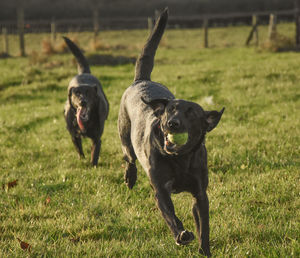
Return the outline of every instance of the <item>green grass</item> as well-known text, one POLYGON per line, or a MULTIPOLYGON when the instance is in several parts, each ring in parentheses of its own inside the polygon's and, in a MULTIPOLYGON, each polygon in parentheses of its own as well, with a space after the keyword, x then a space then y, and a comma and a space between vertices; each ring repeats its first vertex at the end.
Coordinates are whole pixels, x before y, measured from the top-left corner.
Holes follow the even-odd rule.
MULTIPOLYGON (((67 83, 77 73, 70 54, 48 56, 42 61, 33 62, 31 58, 14 57, 0 60, 0 182, 5 188, 0 190, 0 257, 42 256, 47 257, 197 257, 197 241, 186 247, 177 247, 155 204, 153 193, 145 174, 139 165, 138 180, 133 190, 128 190, 123 182, 122 155, 116 125, 120 99, 123 92, 133 81, 134 64, 91 66, 92 71, 101 81, 110 103, 110 113, 105 128, 99 168, 93 168, 89 165, 90 141, 86 139, 83 143, 87 158, 79 161, 64 122, 62 113, 67 93, 67 83), (30 254, 21 249, 17 237, 33 246, 30 254), (7 190, 7 183, 18 179, 18 185, 7 190), (44 203, 49 196, 50 203, 44 203)), ((208 134, 207 141, 210 185, 208 191, 210 202, 211 244, 212 253, 217 257, 300 257, 300 208, 299 137, 300 133, 299 108, 300 54, 295 52, 273 53, 243 46, 250 28, 246 26, 210 29, 210 49, 201 48, 201 30, 171 30, 166 32, 161 46, 158 51, 152 79, 167 85, 177 97, 197 102, 207 109, 220 109, 225 106, 226 110, 217 128, 208 134), (212 95, 213 104, 205 101, 212 95)), ((147 31, 102 32, 101 41, 113 48, 97 53, 118 56, 136 57, 147 36, 147 31)), ((185 192, 173 197, 177 214, 187 229, 195 232, 191 209, 192 205, 191 196, 185 192)), ((40 44, 45 35, 26 35, 28 54, 33 50, 40 51, 40 44)), ((289 24, 281 24, 278 29, 282 34, 293 36, 294 26, 289 24)), ((76 35, 81 46, 87 46, 91 36, 88 32, 76 35)), ((14 39, 11 46, 11 54, 18 55, 17 43, 14 39)), ((260 30, 261 42, 266 37, 267 29, 263 26, 260 30)))

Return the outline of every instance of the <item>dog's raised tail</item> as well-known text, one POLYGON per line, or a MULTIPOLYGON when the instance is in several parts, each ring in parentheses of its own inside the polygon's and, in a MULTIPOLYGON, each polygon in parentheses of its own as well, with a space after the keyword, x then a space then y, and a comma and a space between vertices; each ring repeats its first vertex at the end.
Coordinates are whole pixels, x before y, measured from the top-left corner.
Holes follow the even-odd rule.
POLYGON ((168 17, 168 8, 165 8, 158 19, 153 30, 150 35, 138 59, 137 60, 135 70, 135 76, 134 81, 141 80, 150 80, 151 73, 153 69, 154 63, 154 59, 156 51, 165 29, 167 23, 168 17))
POLYGON ((75 57, 77 61, 78 67, 78 72, 79 74, 86 73, 90 73, 90 70, 89 65, 85 57, 82 52, 76 44, 68 38, 67 37, 63 37, 64 40, 67 45, 72 53, 75 57))

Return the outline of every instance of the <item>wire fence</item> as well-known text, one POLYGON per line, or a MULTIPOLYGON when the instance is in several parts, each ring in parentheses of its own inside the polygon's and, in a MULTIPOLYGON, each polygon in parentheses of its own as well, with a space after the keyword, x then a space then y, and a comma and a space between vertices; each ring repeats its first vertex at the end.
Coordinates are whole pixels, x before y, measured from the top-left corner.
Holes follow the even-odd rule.
MULTIPOLYGON (((17 21, 0 22, 0 34, 2 31, 3 45, 3 51, 0 56, 9 56, 9 35, 15 34, 19 37, 20 55, 26 56, 24 35, 30 33, 51 33, 51 38, 54 43, 56 37, 56 33, 66 33, 88 31, 93 31, 95 41, 99 31, 110 30, 114 30, 145 29, 152 30, 155 20, 158 16, 157 10, 153 17, 121 18, 108 19, 108 18, 99 19, 97 11, 93 13, 91 18, 81 19, 55 20, 54 18, 50 20, 29 21, 24 19, 24 11, 21 7, 17 12, 17 21)), ((276 23, 283 21, 296 21, 296 41, 297 47, 300 47, 300 6, 292 10, 249 13, 209 14, 211 15, 187 16, 170 16, 168 22, 168 28, 203 28, 204 32, 203 44, 205 48, 209 47, 209 28, 214 27, 241 25, 252 25, 252 29, 249 35, 245 40, 247 46, 253 38, 258 46, 258 24, 269 24, 269 40, 276 34, 276 23)))
MULTIPOLYGON (((257 16, 260 24, 268 24, 270 14, 276 14, 278 22, 283 21, 290 21, 294 20, 295 10, 286 10, 284 11, 268 11, 262 12, 218 14, 211 14, 195 16, 173 16, 169 17, 168 26, 170 28, 198 28, 203 26, 205 20, 209 20, 209 26, 214 27, 234 25, 251 25, 253 15, 257 16)), ((43 20, 37 20, 33 21, 29 20, 24 20, 24 33, 44 33, 51 32, 51 25, 55 21, 56 32, 71 32, 90 31, 94 31, 95 22, 92 16, 91 18, 57 20, 53 19, 43 20)), ((99 26, 99 30, 113 30, 136 29, 142 29, 149 28, 149 18, 153 21, 155 20, 155 16, 153 17, 116 18, 99 18, 98 24, 99 26)), ((0 21, 0 32, 4 28, 6 28, 8 34, 18 34, 18 20, 14 21, 0 21)))

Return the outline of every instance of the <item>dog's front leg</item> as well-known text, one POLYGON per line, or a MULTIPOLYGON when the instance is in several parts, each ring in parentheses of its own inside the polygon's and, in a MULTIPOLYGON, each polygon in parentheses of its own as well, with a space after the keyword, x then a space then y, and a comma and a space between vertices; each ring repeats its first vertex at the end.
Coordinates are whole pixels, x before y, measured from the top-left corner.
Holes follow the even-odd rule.
POLYGON ((198 234, 200 247, 199 252, 207 256, 211 256, 209 242, 209 204, 207 195, 205 191, 204 190, 194 196, 195 198, 195 202, 193 208, 193 213, 196 225, 197 231, 198 234))
POLYGON ((84 158, 85 157, 83 152, 82 145, 81 137, 76 135, 72 135, 72 140, 76 149, 78 153, 80 158, 84 158))
POLYGON ((158 207, 160 210, 164 219, 171 230, 174 236, 177 245, 186 245, 190 243, 194 238, 194 237, 193 233, 185 230, 184 229, 182 222, 176 217, 175 213, 174 206, 171 199, 170 194, 166 189, 162 188, 157 189, 156 187, 156 192, 155 196, 157 203, 158 207))
POLYGON ((101 146, 101 142, 100 138, 94 138, 96 139, 92 139, 93 145, 92 144, 91 158, 91 162, 93 166, 97 166, 100 153, 101 146))

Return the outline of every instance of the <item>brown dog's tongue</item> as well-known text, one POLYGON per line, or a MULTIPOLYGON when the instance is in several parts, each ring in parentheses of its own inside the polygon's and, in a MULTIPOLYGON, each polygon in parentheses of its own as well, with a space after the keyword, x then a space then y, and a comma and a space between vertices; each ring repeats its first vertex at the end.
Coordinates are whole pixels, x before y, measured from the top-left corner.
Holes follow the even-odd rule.
POLYGON ((77 118, 77 122, 79 127, 81 131, 84 131, 85 129, 82 121, 80 116, 81 112, 81 108, 79 108, 78 107, 76 116, 77 118))

